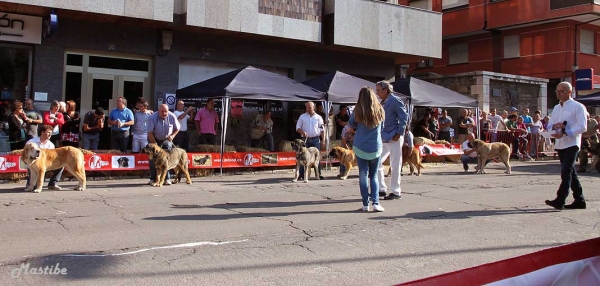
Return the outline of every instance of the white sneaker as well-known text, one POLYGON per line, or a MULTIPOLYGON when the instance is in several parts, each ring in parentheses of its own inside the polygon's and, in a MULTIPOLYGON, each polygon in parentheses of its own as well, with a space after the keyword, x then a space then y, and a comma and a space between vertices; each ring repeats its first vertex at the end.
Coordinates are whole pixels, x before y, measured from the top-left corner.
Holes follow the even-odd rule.
POLYGON ((165 180, 164 184, 162 185, 172 185, 172 182, 169 180, 165 180))
POLYGON ((152 185, 154 182, 154 180, 149 180, 148 185, 152 185))
POLYGON ((374 204, 373 207, 374 211, 379 212, 383 212, 385 210, 382 206, 378 204, 374 204))
POLYGON ((362 209, 362 211, 369 212, 370 211, 369 206, 363 206, 362 209))

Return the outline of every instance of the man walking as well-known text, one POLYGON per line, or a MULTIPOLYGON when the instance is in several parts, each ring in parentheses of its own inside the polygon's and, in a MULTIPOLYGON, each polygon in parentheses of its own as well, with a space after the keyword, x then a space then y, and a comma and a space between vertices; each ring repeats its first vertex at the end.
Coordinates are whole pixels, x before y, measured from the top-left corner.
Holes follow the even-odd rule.
POLYGON ((111 149, 117 149, 124 153, 127 151, 130 133, 130 127, 134 125, 134 114, 130 109, 126 107, 127 101, 124 97, 118 97, 117 102, 117 107, 111 111, 108 120, 108 124, 112 125, 111 130, 111 149))
MULTIPOLYGON (((296 127, 296 132, 306 139, 306 148, 313 147, 322 150, 325 148, 324 133, 324 122, 322 117, 315 112, 315 104, 312 102, 306 102, 305 107, 306 113, 302 114, 299 118, 296 127)), ((303 166, 300 166, 299 175, 299 180, 304 180, 304 170, 303 166)), ((319 175, 321 172, 321 166, 319 163, 319 175)), ((321 175, 320 175, 320 180, 325 178, 321 175)))
MULTIPOLYGON (((173 112, 170 112, 167 104, 161 104, 158 111, 149 117, 147 133, 149 143, 154 143, 166 150, 171 150, 173 146, 173 141, 180 129, 179 121, 173 112)), ((149 183, 150 185, 155 182, 157 175, 156 168, 152 160, 149 160, 150 170, 150 179, 149 183)), ((171 185, 170 176, 168 171, 165 180, 164 185, 171 185)))
POLYGON ((389 195, 385 196, 387 191, 387 185, 385 184, 383 163, 380 166, 378 172, 378 178, 380 189, 380 196, 383 195, 385 200, 401 199, 401 170, 403 138, 407 124, 408 116, 404 104, 399 97, 392 94, 393 88, 391 84, 385 81, 381 81, 376 84, 376 92, 380 99, 385 112, 385 116, 384 127, 381 133, 383 145, 381 160, 383 162, 390 156, 390 166, 392 166, 391 183, 391 191, 389 195))
POLYGON ((553 110, 547 127, 556 131, 551 135, 555 139, 555 150, 557 151, 561 165, 561 183, 557 192, 557 197, 553 200, 545 200, 546 204, 560 210, 564 208, 571 209, 586 209, 586 204, 582 187, 576 172, 575 163, 581 144, 582 135, 587 129, 586 109, 582 104, 575 101, 571 98, 572 86, 569 82, 562 82, 557 86, 556 93, 557 97, 560 103, 555 106, 553 110), (574 203, 568 205, 564 205, 569 193, 569 187, 573 191, 574 203))

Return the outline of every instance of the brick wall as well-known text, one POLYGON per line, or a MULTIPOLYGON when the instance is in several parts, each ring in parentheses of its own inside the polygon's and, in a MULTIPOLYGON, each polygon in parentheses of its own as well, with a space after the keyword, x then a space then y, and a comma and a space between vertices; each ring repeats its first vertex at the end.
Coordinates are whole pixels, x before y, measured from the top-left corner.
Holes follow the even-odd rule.
POLYGON ((495 108, 500 111, 505 110, 510 111, 510 107, 516 107, 520 112, 525 108, 529 108, 531 115, 538 107, 538 97, 540 90, 540 85, 517 83, 504 81, 490 80, 490 108, 495 108), (494 96, 494 94, 498 95, 500 96, 494 96), (512 100, 511 97, 511 92, 512 94, 512 100))
POLYGON ((321 22, 322 18, 322 0, 259 0, 259 13, 284 17, 297 19, 317 22, 321 22))

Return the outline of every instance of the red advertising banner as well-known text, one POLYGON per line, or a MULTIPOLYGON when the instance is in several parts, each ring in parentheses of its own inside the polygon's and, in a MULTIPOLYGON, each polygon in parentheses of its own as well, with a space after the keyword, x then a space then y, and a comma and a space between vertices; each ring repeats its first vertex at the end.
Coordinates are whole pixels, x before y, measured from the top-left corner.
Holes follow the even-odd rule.
MULTIPOLYGON (((148 156, 145 154, 96 154, 94 155, 85 155, 85 165, 86 171, 104 171, 127 170, 149 170, 148 156)), ((258 167, 289 166, 295 166, 296 162, 294 152, 274 152, 272 153, 224 153, 223 164, 223 168, 258 167)), ((220 168, 221 157, 219 153, 188 153, 189 165, 189 169, 200 168, 220 168)), ((20 159, 20 155, 2 155, 0 158, 0 173, 6 173, 27 172, 27 166, 20 159)))
POLYGON ((421 152, 422 156, 438 156, 457 155, 461 155, 464 153, 461 149, 460 144, 429 144, 425 145, 416 145, 421 152))

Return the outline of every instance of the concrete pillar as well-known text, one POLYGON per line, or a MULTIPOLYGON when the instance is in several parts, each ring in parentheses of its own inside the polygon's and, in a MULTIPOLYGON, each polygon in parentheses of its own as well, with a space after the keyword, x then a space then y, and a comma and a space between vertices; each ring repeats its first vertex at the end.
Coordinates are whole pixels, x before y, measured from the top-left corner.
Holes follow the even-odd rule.
POLYGON ((538 97, 538 109, 542 111, 542 117, 548 114, 547 97, 547 92, 548 86, 547 88, 547 83, 543 83, 541 84, 540 85, 540 89, 538 97))
POLYGON ((487 112, 490 108, 490 78, 485 75, 478 75, 476 79, 476 85, 471 86, 471 94, 478 100, 479 104, 479 108, 487 112))

